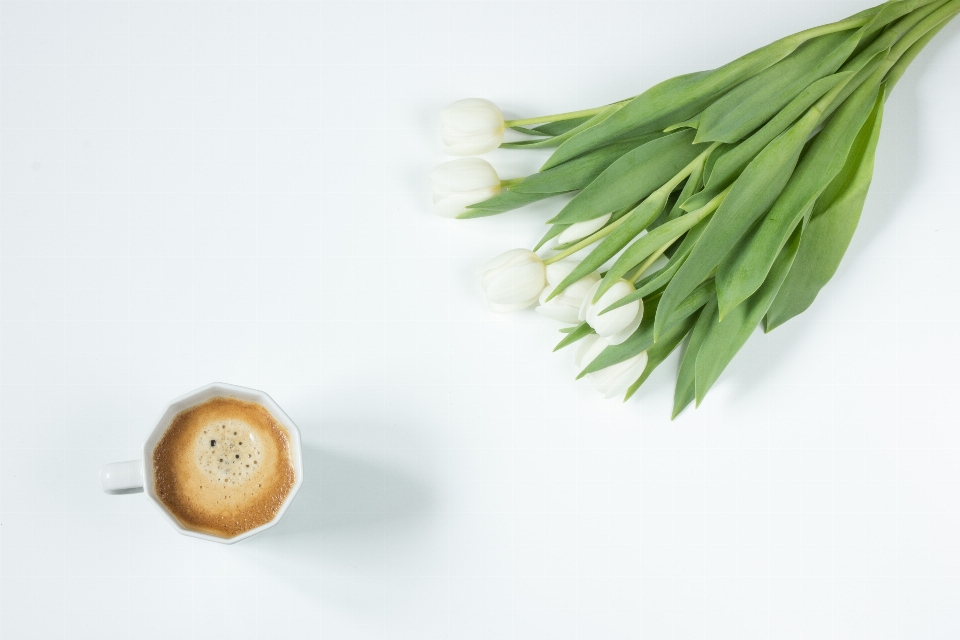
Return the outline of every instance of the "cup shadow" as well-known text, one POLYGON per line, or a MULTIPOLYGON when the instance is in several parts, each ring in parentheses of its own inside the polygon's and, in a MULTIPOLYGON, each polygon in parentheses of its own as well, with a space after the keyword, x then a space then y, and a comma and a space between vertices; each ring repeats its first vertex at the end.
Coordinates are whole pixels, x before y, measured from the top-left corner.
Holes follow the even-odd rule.
POLYGON ((321 537, 330 540, 340 538, 381 540, 420 525, 430 518, 435 508, 435 498, 427 485, 404 471, 346 453, 303 445, 304 483, 282 520, 266 533, 249 540, 251 546, 302 558, 306 556, 319 557, 321 537))

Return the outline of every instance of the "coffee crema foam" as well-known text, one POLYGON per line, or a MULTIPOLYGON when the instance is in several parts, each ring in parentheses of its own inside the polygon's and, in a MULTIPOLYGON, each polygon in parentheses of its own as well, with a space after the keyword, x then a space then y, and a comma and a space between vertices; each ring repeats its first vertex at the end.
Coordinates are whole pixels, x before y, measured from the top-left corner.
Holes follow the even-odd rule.
POLYGON ((161 501, 183 526, 192 530, 221 537, 230 538, 269 522, 275 517, 297 480, 292 460, 292 445, 288 431, 261 405, 229 397, 216 397, 178 413, 154 449, 153 456, 156 492, 161 501))

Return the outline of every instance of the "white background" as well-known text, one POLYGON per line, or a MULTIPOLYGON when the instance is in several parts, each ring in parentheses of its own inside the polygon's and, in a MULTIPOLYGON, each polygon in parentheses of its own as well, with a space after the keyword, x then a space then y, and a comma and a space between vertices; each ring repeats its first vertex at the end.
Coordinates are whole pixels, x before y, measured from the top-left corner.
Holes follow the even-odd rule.
MULTIPOLYGON (((778 37, 859 11, 867 2, 536 3, 4 2, 0 6, 0 542, 0 632, 3 638, 650 638, 955 638, 960 636, 960 489, 958 231, 960 20, 945 30, 916 61, 887 104, 874 182, 859 230, 837 275, 808 313, 772 333, 754 335, 699 408, 669 421, 676 359, 668 360, 629 404, 603 400, 574 377, 571 352, 551 353, 557 326, 531 312, 497 317, 483 308, 476 271, 485 260, 513 246, 532 246, 557 202, 478 221, 440 220, 429 212, 426 177, 441 157, 435 114, 455 98, 487 96, 510 118, 577 109, 622 99, 672 75, 716 66, 778 37), (229 548, 177 535, 142 495, 104 496, 96 483, 101 464, 133 458, 168 400, 215 379, 264 389, 301 425, 307 482, 282 523, 266 534, 229 548)), ((545 156, 500 150, 489 156, 505 178, 531 172, 545 156)))

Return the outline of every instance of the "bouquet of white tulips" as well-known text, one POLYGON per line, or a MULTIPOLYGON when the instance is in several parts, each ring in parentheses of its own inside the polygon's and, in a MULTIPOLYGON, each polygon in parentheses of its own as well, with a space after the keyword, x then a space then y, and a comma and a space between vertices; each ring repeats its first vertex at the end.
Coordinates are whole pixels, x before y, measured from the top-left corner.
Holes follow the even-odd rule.
POLYGON ((457 101, 441 112, 441 135, 448 154, 469 156, 498 148, 557 148, 538 172, 523 179, 501 180, 492 166, 478 157, 463 158, 438 166, 432 176, 436 213, 447 217, 474 218, 498 214, 560 194, 576 194, 548 223, 549 228, 532 250, 514 249, 492 260, 483 268, 482 287, 492 311, 509 312, 537 305, 537 311, 568 325, 558 349, 580 341, 575 361, 581 373, 607 396, 632 395, 662 361, 687 338, 675 389, 674 417, 695 399, 697 405, 761 321, 768 332, 806 309, 834 274, 857 225, 871 179, 885 99, 916 55, 960 9, 960 0, 893 0, 847 18, 783 38, 717 69, 674 77, 622 102, 571 113, 505 121, 496 105, 480 98, 457 101), (524 140, 503 143, 506 127, 528 136, 524 140), (547 258, 535 253, 549 246, 547 258))

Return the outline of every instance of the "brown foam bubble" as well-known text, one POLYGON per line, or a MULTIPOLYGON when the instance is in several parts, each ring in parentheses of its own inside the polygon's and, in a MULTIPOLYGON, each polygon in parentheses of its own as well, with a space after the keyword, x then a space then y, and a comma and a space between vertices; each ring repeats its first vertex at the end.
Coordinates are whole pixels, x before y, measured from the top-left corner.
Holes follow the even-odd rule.
POLYGON ((168 510, 187 528, 216 536, 230 538, 269 522, 274 518, 294 485, 296 478, 292 460, 292 445, 288 431, 261 405, 229 397, 216 397, 183 411, 175 416, 153 452, 156 493, 168 510))

